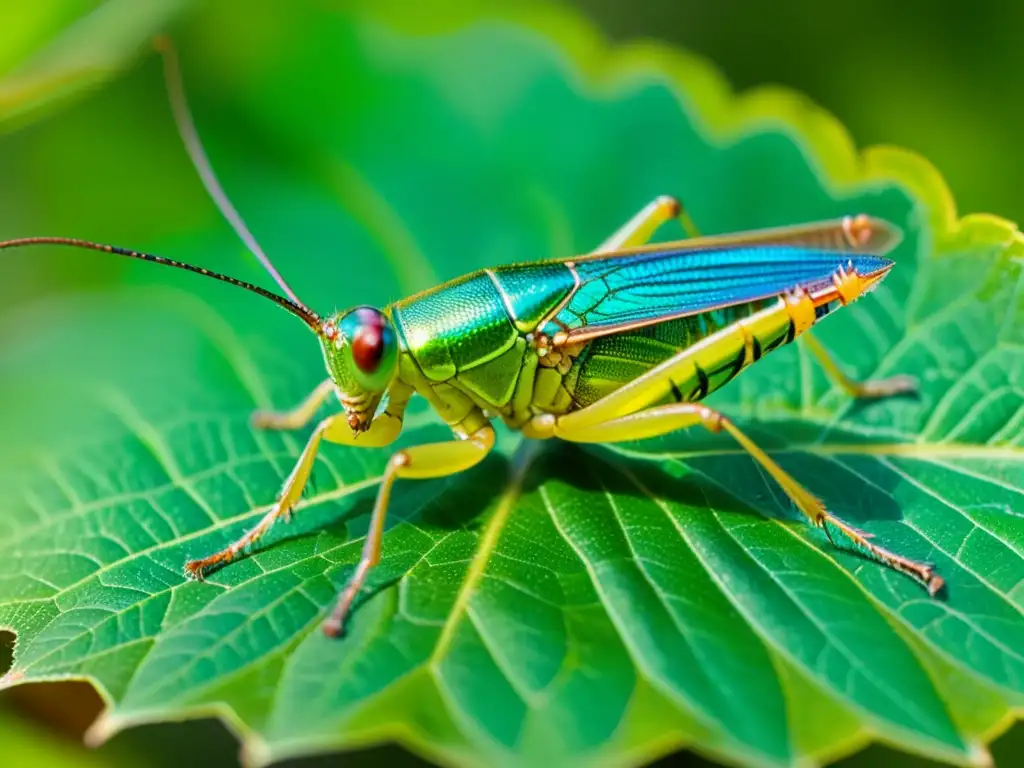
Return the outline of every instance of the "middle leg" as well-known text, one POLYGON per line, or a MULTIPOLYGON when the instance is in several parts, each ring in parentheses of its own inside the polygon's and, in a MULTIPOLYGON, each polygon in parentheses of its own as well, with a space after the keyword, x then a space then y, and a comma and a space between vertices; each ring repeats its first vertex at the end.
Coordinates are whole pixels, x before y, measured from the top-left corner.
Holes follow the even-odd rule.
POLYGON ((352 604, 362 587, 370 570, 379 562, 384 525, 392 487, 398 478, 423 479, 449 476, 467 470, 482 461, 492 450, 495 442, 495 432, 487 423, 465 438, 446 442, 414 446, 395 452, 387 465, 374 506, 369 528, 359 562, 342 592, 334 609, 322 628, 326 634, 334 637, 343 631, 344 623, 352 604))
POLYGON ((591 253, 601 254, 643 245, 650 241, 659 227, 672 219, 679 219, 688 237, 697 237, 699 233, 679 199, 668 195, 662 195, 650 202, 591 253))

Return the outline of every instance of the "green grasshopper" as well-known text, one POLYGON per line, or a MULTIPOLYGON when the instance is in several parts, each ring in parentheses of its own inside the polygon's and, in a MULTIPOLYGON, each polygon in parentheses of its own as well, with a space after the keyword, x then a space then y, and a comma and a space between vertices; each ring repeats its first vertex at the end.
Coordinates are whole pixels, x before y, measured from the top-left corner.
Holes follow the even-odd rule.
POLYGON ((186 575, 197 579, 231 561, 265 535, 279 519, 287 518, 302 494, 322 441, 367 449, 390 445, 402 430, 404 412, 413 394, 421 395, 452 430, 453 440, 395 451, 383 472, 361 558, 323 627, 328 636, 341 633, 350 608, 379 557, 390 494, 395 480, 445 477, 470 469, 486 457, 495 445, 494 418, 532 438, 587 443, 636 441, 699 425, 712 432, 726 431, 769 473, 812 524, 839 534, 880 562, 921 582, 933 597, 944 585, 931 564, 914 561, 873 543, 869 535, 838 519, 726 417, 701 401, 776 348, 800 338, 832 378, 853 396, 873 398, 914 391, 914 380, 904 377, 859 383, 848 379, 807 330, 827 315, 876 287, 894 264, 884 256, 900 241, 900 231, 886 222, 860 214, 839 220, 701 238, 677 199, 657 197, 589 255, 482 269, 379 309, 363 306, 322 317, 301 302, 269 261, 220 187, 198 138, 183 92, 175 52, 165 43, 165 72, 174 115, 189 155, 220 210, 284 292, 284 297, 237 279, 155 255, 86 241, 48 237, 0 241, 0 248, 48 244, 92 249, 181 269, 226 282, 269 299, 304 321, 320 344, 328 375, 299 406, 285 412, 256 412, 252 424, 261 429, 294 430, 305 426, 332 394, 342 409, 317 424, 275 503, 255 527, 220 552, 185 563, 186 575), (645 246, 663 223, 680 220, 688 239, 645 246))

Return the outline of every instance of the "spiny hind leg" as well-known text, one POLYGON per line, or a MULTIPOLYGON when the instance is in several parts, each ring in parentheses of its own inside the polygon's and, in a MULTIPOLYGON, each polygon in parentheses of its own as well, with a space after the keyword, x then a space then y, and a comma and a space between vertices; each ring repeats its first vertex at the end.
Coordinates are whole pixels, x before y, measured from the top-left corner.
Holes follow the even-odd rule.
POLYGON ((639 440, 662 435, 699 424, 713 433, 727 431, 746 452, 768 472, 794 503, 814 525, 822 528, 831 541, 833 530, 838 532, 849 541, 884 564, 917 580, 934 596, 943 586, 944 580, 934 572, 934 566, 907 558, 871 542, 871 535, 856 528, 828 512, 823 503, 787 473, 730 420, 722 414, 700 403, 679 403, 656 406, 641 411, 576 429, 560 429, 559 424, 563 419, 555 419, 552 435, 571 442, 602 443, 639 440))
POLYGON ((323 381, 298 405, 292 409, 284 412, 266 411, 256 411, 252 414, 251 421, 252 426, 259 429, 282 430, 296 430, 306 425, 313 417, 324 401, 334 390, 334 382, 328 378, 323 381))
POLYGON ((858 381, 847 376, 835 361, 822 343, 809 333, 802 335, 801 340, 807 350, 813 355, 828 377, 850 395, 859 399, 879 399, 899 395, 915 394, 918 390, 918 382, 913 376, 900 375, 885 379, 858 381))
POLYGON ((322 440, 335 443, 361 447, 381 447, 394 441, 401 429, 401 414, 386 412, 374 419, 368 430, 356 436, 347 422, 347 416, 343 413, 336 414, 321 421, 310 437, 297 462, 284 484, 276 502, 258 523, 241 537, 223 549, 204 558, 188 561, 185 566, 186 575, 200 580, 207 572, 230 562, 265 535, 279 519, 288 519, 293 509, 300 499, 309 477, 322 440))
POLYGON ((381 543, 391 490, 394 483, 399 478, 424 479, 448 476, 467 470, 482 461, 492 450, 496 435, 490 425, 485 425, 464 439, 410 447, 394 453, 387 465, 376 500, 360 560, 342 592, 334 609, 322 628, 327 635, 336 636, 342 632, 345 620, 353 602, 364 584, 369 572, 380 560, 381 543))
POLYGON ((599 254, 643 245, 650 241, 659 227, 672 219, 679 219, 688 237, 695 237, 700 234, 678 198, 666 195, 662 195, 650 202, 596 249, 592 253, 599 254))

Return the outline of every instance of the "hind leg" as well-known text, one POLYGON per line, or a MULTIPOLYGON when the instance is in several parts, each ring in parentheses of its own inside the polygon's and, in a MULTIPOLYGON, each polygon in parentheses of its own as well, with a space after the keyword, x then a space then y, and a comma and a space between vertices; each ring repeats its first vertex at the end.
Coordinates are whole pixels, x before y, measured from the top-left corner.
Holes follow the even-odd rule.
MULTIPOLYGON (((730 434, 747 454, 765 469, 812 524, 823 529, 830 540, 834 531, 883 564, 918 581, 933 597, 943 586, 944 580, 934 572, 934 566, 908 558, 873 543, 871 534, 861 531, 829 512, 823 503, 786 472, 730 420, 722 414, 701 404, 682 402, 648 408, 641 411, 575 427, 560 428, 561 419, 555 419, 553 435, 567 441, 586 443, 604 443, 640 440, 699 425, 714 433, 724 431, 730 434)), ((577 414, 585 414, 588 409, 584 409, 577 414)))

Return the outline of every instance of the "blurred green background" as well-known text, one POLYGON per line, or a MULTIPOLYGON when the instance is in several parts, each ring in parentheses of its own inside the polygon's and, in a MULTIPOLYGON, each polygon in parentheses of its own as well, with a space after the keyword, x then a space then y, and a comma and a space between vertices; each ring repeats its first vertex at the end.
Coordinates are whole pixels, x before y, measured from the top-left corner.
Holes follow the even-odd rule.
MULTIPOLYGON (((62 234, 137 245, 172 240, 176 231, 220 226, 181 150, 160 83, 158 62, 139 41, 169 22, 182 42, 191 98, 202 122, 232 136, 231 158, 260 158, 273 151, 275 136, 245 111, 257 94, 246 93, 247 73, 273 67, 274 53, 252 43, 277 31, 242 2, 188 3, 183 0, 32 0, 0 0, 0 236, 62 234), (79 45, 91 50, 87 71, 67 69, 79 45), (99 14, 119 21, 88 28, 99 14), (49 56, 50 46, 63 39, 60 57, 49 56), (224 33, 234 24, 245 25, 244 34, 224 33), (87 197, 75 179, 89 179, 87 197)), ((1019 89, 1024 82, 1024 51, 1019 38, 1024 5, 1011 0, 949 5, 919 0, 755 3, 748 1, 575 0, 572 4, 612 39, 657 38, 710 58, 737 90, 778 83, 804 93, 837 116, 859 144, 894 143, 923 153, 946 176, 962 212, 984 211, 1024 220, 1024 197, 1019 182, 1024 163, 1017 141, 1023 110, 1019 89)), ((151 726, 119 736, 91 753, 80 746, 81 734, 101 704, 85 685, 61 685, 4 692, 0 705, 13 719, 0 720, 0 738, 6 765, 114 765, 231 764, 237 761, 235 741, 215 723, 151 726)), ((49 260, 44 268, 31 259, 6 259, 0 276, 11 303, 106 283, 122 275, 126 266, 115 260, 88 260, 73 255, 49 260)), ((849 766, 926 764, 876 747, 844 762, 849 766)), ((1017 727, 994 747, 999 766, 1024 753, 1024 729, 1017 727)), ((0 670, 5 669, 10 637, 0 633, 0 670)), ((386 749, 361 756, 368 764, 399 753, 386 749)), ((665 763, 698 761, 686 755, 665 763)), ((210 146, 215 158, 225 146, 210 146)))
POLYGON ((679 0, 667 3, 656 0, 577 0, 577 4, 613 38, 653 37, 677 44, 712 60, 737 91, 775 82, 798 90, 834 114, 849 129, 857 145, 896 144, 923 154, 940 170, 952 189, 961 213, 981 211, 999 214, 1014 221, 1024 220, 1024 196, 1019 181, 1024 173, 1024 154, 1020 148, 1020 133, 1024 118, 1024 102, 1018 97, 1024 81, 1024 50, 1020 36, 1024 14, 1024 4, 1010 0, 979 0, 970 4, 930 0, 856 0, 753 2, 749 0, 679 0))

